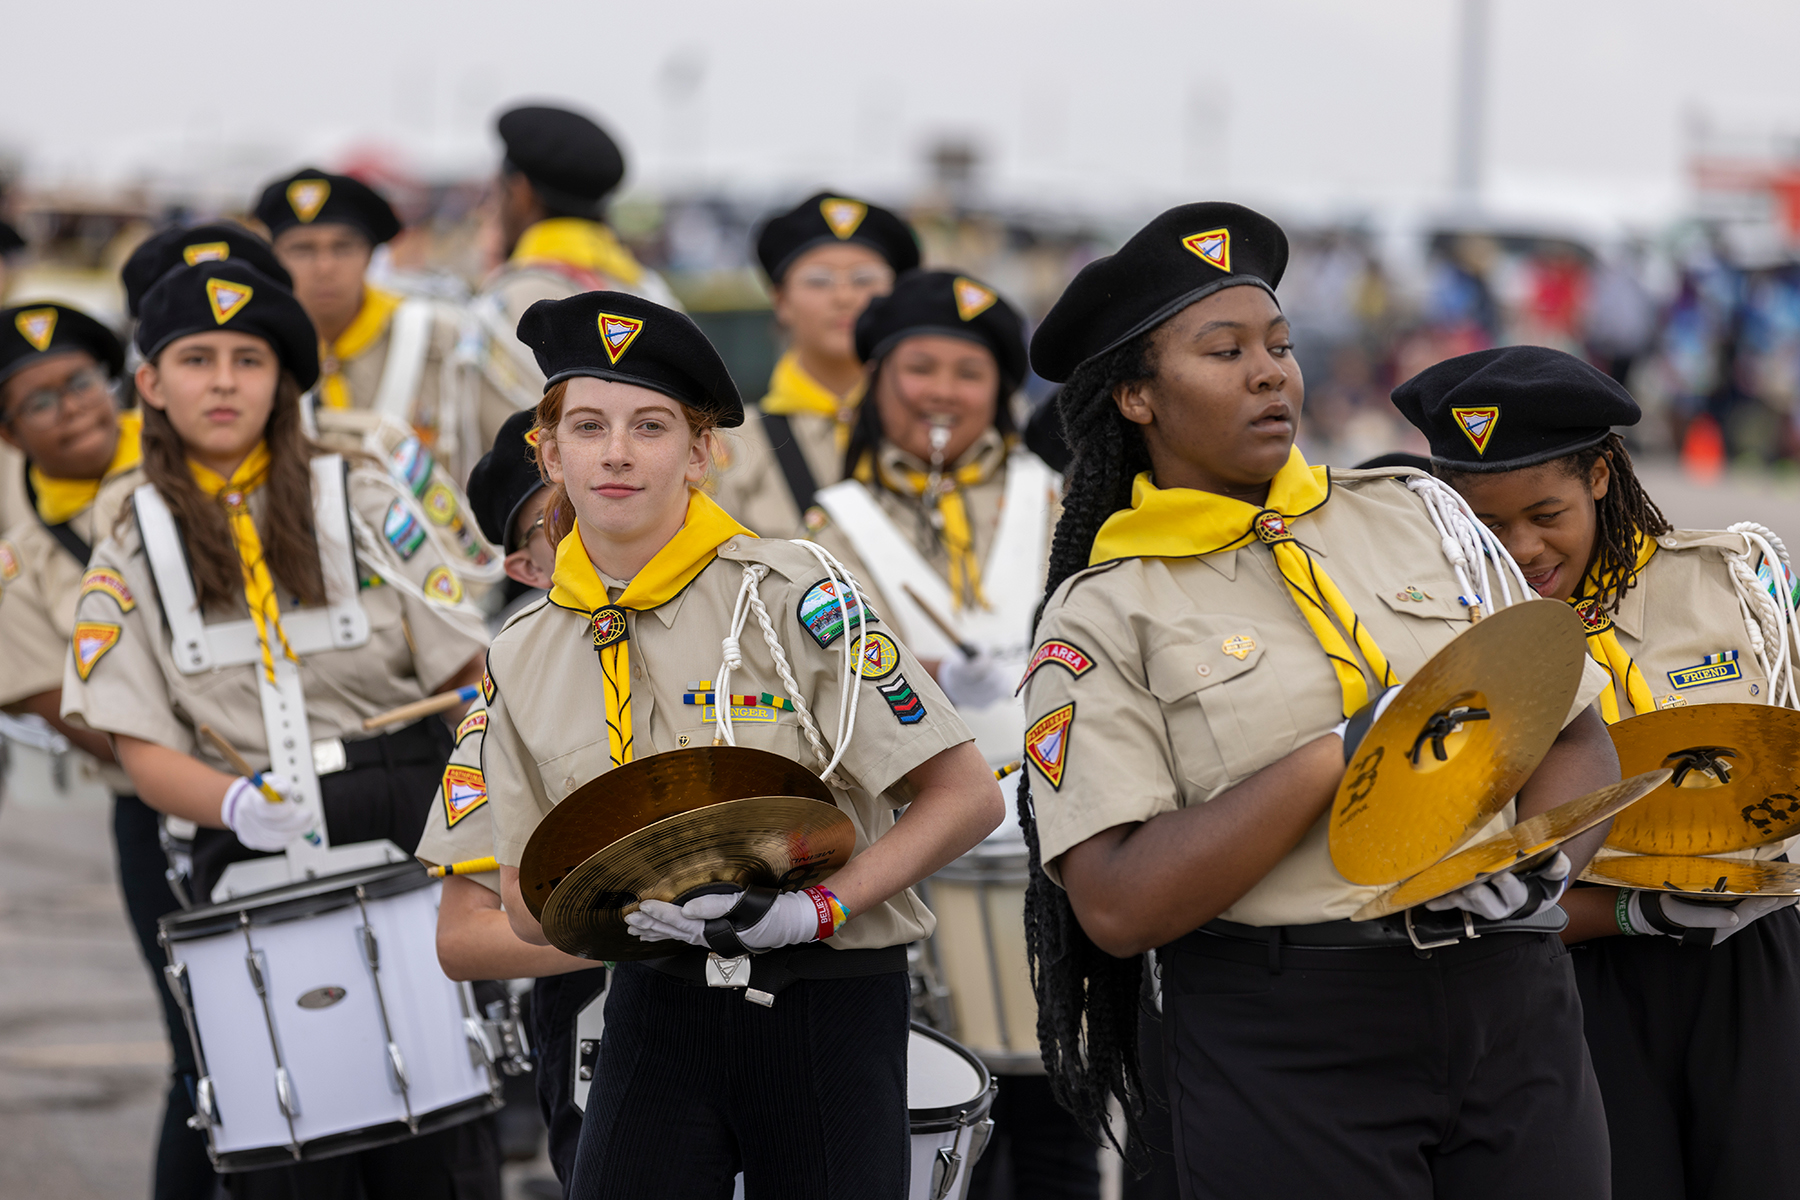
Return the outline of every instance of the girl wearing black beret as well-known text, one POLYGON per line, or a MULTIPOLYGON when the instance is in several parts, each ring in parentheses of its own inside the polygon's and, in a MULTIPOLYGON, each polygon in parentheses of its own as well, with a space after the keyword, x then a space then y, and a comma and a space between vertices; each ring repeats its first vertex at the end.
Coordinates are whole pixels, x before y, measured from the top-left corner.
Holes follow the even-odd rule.
MULTIPOLYGON (((1356 749, 1357 733, 1401 684, 1482 611, 1527 595, 1512 563, 1444 486, 1412 471, 1345 472, 1307 465, 1294 445, 1305 390, 1289 324, 1275 298, 1288 250, 1278 225, 1236 204, 1190 204, 1171 210, 1079 274, 1032 338, 1032 365, 1063 387, 1058 400, 1072 457, 1025 694, 1027 779, 1018 804, 1032 857, 1025 921, 1036 973, 1040 1039, 1053 1087, 1095 1138, 1106 1136, 1109 1098, 1125 1108, 1128 1157, 1138 1160, 1145 1101, 1139 1063, 1141 955, 1155 951, 1163 1054, 1177 1176, 1183 1197, 1369 1196, 1458 1198, 1537 1193, 1595 1199, 1608 1195, 1604 1118, 1585 1048, 1554 897, 1605 834, 1586 837, 1529 875, 1504 874, 1401 914, 1361 923, 1347 919, 1382 888, 1347 881, 1327 844, 1327 813, 1356 749)), ((1516 796, 1521 819, 1619 779, 1603 723, 1587 708, 1600 676, 1570 663, 1559 684, 1575 696, 1559 738, 1516 796)))
MULTIPOLYGON (((195 823, 193 889, 197 904, 287 884, 295 863, 324 875, 338 871, 327 847, 387 840, 404 849, 416 844, 439 787, 452 739, 442 716, 371 738, 363 719, 479 679, 486 632, 450 565, 424 531, 425 515, 405 488, 378 466, 320 453, 301 431, 300 395, 319 376, 315 331, 292 294, 255 268, 233 258, 176 268, 143 295, 136 341, 144 359, 134 380, 144 404, 142 478, 105 541, 95 548, 80 593, 63 682, 64 718, 111 736, 120 762, 147 805, 195 823), (198 731, 208 724, 260 773, 263 787, 237 772, 198 731)), ((486 1117, 383 1148, 226 1175, 232 1196, 281 1199, 322 1195, 499 1197, 499 1160, 486 1117)), ((220 1120, 237 1119, 224 1096, 220 1120)))
MULTIPOLYGON (((1647 493, 1615 428, 1636 424, 1640 409, 1621 385, 1568 353, 1520 345, 1466 355, 1434 366, 1395 389, 1394 403, 1430 440, 1434 470, 1456 488, 1507 547, 1538 594, 1575 605, 1588 631, 1589 653, 1609 674, 1600 709, 1609 725, 1670 707, 1718 703, 1800 706, 1793 682, 1794 581, 1781 540, 1763 526, 1744 521, 1723 531, 1676 530, 1647 493)), ((1800 924, 1792 897, 1753 897, 1731 905, 1692 903, 1662 892, 1579 885, 1563 899, 1590 1051, 1608 1112, 1614 1195, 1638 1197, 1758 1197, 1782 1193, 1800 1170, 1800 1151, 1790 1139, 1766 1137, 1749 1114, 1800 1109, 1800 974, 1800 924)), ((1720 857, 1776 859, 1792 852, 1800 820, 1758 830, 1760 845, 1718 845, 1720 857)))

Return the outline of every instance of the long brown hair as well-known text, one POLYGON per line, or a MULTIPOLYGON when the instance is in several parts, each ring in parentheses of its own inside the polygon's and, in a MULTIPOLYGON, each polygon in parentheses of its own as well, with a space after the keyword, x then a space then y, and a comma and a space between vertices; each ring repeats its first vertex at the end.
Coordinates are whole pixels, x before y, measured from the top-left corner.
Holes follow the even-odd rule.
MULTIPOLYGON (((311 457, 323 451, 304 434, 300 418, 300 390, 294 377, 284 368, 277 383, 274 404, 263 434, 272 457, 257 529, 268 567, 277 584, 305 604, 321 605, 326 599, 314 528, 311 457)), ((186 447, 164 411, 145 403, 143 407, 142 458, 144 473, 170 508, 181 534, 201 609, 226 608, 243 595, 243 570, 229 526, 228 510, 222 497, 208 497, 195 483, 188 469, 186 447)))
MULTIPOLYGON (((556 548, 574 527, 575 515, 566 487, 552 480, 545 464, 541 447, 544 442, 554 438, 569 380, 561 380, 548 389, 536 409, 536 424, 533 431, 532 454, 548 492, 544 510, 544 533, 551 547, 556 548)), ((716 415, 700 411, 681 401, 676 402, 686 420, 691 434, 703 436, 707 442, 709 455, 717 456, 718 419, 716 415)))

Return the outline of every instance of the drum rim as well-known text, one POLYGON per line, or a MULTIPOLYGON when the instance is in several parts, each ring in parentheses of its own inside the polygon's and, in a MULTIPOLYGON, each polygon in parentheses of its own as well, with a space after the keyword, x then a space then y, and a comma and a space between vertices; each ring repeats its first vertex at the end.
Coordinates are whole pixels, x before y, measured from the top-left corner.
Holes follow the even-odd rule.
POLYGON ((356 905, 356 887, 361 886, 368 900, 382 899, 427 887, 435 882, 415 859, 399 863, 388 863, 291 883, 258 893, 166 915, 157 922, 165 939, 170 942, 197 940, 240 928, 243 914, 248 914, 250 926, 257 927, 312 917, 356 905))
POLYGON ((225 1152, 216 1152, 208 1129, 208 1153, 217 1172, 227 1174, 305 1162, 313 1162, 386 1146, 460 1125, 499 1110, 504 1104, 490 1091, 443 1107, 419 1116, 416 1134, 404 1121, 385 1122, 301 1142, 300 1156, 296 1158, 287 1143, 225 1152))
POLYGON ((975 1125, 986 1117, 993 1104, 997 1090, 991 1073, 983 1062, 970 1049, 934 1028, 914 1020, 910 1025, 910 1031, 919 1033, 962 1056, 978 1073, 979 1089, 976 1095, 954 1105, 932 1108, 908 1108, 910 1132, 914 1134, 941 1132, 975 1125))

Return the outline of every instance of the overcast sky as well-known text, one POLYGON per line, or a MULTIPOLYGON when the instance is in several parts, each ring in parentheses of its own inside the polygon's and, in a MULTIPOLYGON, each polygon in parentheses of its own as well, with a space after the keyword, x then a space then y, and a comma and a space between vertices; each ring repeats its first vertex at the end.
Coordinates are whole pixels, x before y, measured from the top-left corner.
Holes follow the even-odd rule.
MULTIPOLYGON (((634 184, 702 183, 765 192, 823 184, 892 196, 910 194, 923 178, 925 148, 942 137, 970 138, 984 149, 990 194, 1039 204, 1144 209, 1175 200, 1222 196, 1326 211, 1444 200, 1450 184, 1459 0, 1292 0, 1264 6, 1201 0, 924 0, 868 5, 726 0, 660 2, 313 0, 305 5, 65 0, 9 6, 0 95, 0 150, 21 162, 29 182, 51 184, 153 177, 230 194, 310 158, 327 167, 351 145, 390 145, 423 172, 477 172, 494 160, 493 113, 519 97, 565 98, 599 116, 627 148, 634 184)), ((1732 131, 1800 130, 1800 5, 1791 0, 1491 0, 1486 172, 1490 200, 1519 209, 1659 217, 1681 203, 1689 128, 1697 116, 1732 131)))

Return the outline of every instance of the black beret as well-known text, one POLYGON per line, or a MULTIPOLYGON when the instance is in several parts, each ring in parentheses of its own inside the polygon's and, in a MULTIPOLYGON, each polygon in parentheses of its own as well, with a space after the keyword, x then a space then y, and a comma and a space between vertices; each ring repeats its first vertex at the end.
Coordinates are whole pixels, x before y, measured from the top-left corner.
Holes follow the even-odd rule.
POLYGON ((526 500, 545 485, 536 462, 532 438, 536 422, 536 409, 525 409, 511 414, 499 430, 492 448, 484 454, 471 471, 466 490, 471 505, 484 536, 509 554, 519 548, 514 541, 514 526, 519 510, 526 500))
POLYGON ((1003 393, 1009 393, 1021 383, 1026 371, 1026 349, 1021 315, 993 289, 971 277, 943 271, 913 271, 899 277, 891 294, 874 298, 855 322, 855 346, 858 357, 866 363, 883 357, 906 337, 917 335, 946 335, 964 338, 985 346, 993 353, 1003 380, 1003 393))
POLYGON ((598 214, 599 202, 622 181, 625 171, 624 157, 615 141, 592 120, 574 112, 549 106, 526 106, 510 110, 499 117, 496 128, 504 144, 507 163, 532 183, 549 208, 598 214))
POLYGON ((1429 474, 1432 469, 1432 462, 1428 456, 1402 451, 1392 451, 1376 455, 1356 464, 1354 469, 1365 470, 1400 468, 1410 468, 1419 470, 1429 474))
POLYGON ((884 258, 897 274, 914 269, 921 263, 917 239, 905 221, 885 208, 856 199, 819 192, 789 211, 770 217, 760 230, 755 243, 756 254, 770 280, 779 285, 793 261, 816 246, 846 243, 864 246, 884 258))
POLYGON ((1240 285, 1260 286, 1272 296, 1288 261, 1287 237, 1275 222, 1243 206, 1222 201, 1180 205, 1156 217, 1112 255, 1095 260, 1077 274, 1035 332, 1031 345, 1031 364, 1043 378, 1062 383, 1083 362, 1157 326, 1196 301, 1223 288, 1240 285))
POLYGON ((124 347, 118 338, 102 324, 79 310, 60 304, 47 302, 0 309, 0 383, 40 358, 70 351, 85 351, 116 375, 123 369, 124 347))
POLYGON ((292 289, 291 278, 266 241, 243 227, 228 223, 210 223, 187 228, 169 229, 146 240, 129 257, 121 272, 129 313, 136 318, 144 295, 167 272, 179 266, 230 258, 245 261, 286 288, 292 289))
POLYGON ((25 248, 27 243, 14 227, 4 221, 0 221, 0 256, 9 255, 25 248))
POLYGON ((733 427, 742 424, 744 412, 739 392, 717 351, 690 317, 640 297, 620 292, 594 291, 563 299, 540 300, 526 310, 517 328, 517 336, 533 353, 546 378, 546 386, 580 375, 632 384, 663 393, 696 410, 717 415, 720 426, 733 427))
POLYGON ((390 204, 372 188, 353 177, 328 173, 306 166, 292 175, 272 182, 264 189, 253 213, 269 229, 273 239, 290 228, 302 225, 341 224, 356 228, 374 245, 385 243, 400 232, 402 225, 390 204))
POLYGON ((173 339, 224 329, 260 337, 270 344, 284 367, 293 374, 302 390, 310 389, 318 379, 318 341, 314 326, 290 291, 246 262, 230 259, 179 267, 164 275, 142 299, 135 341, 146 360, 153 360, 173 339))
POLYGON ((1462 472, 1498 472, 1540 464, 1599 444, 1615 426, 1636 424, 1641 411, 1627 390, 1609 376, 1572 355, 1544 347, 1520 345, 1486 350, 1455 357, 1426 369, 1394 390, 1392 402, 1428 439, 1434 464, 1462 472))

